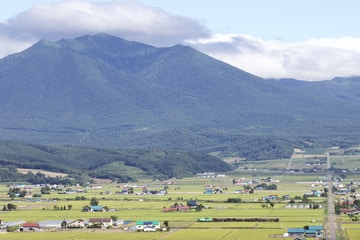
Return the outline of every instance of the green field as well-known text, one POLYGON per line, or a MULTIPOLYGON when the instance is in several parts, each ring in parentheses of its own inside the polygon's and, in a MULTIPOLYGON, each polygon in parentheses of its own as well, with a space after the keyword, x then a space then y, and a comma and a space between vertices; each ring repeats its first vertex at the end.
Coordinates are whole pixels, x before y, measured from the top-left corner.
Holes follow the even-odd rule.
MULTIPOLYGON (((17 205, 18 210, 9 212, 2 212, 2 218, 7 221, 15 221, 19 220, 40 222, 38 221, 64 219, 68 220, 87 219, 94 217, 105 217, 116 216, 120 219, 132 222, 127 227, 132 227, 137 219, 155 219, 162 222, 169 221, 171 232, 143 233, 126 231, 116 228, 109 230, 97 230, 93 231, 85 230, 65 232, 61 231, 36 233, 6 233, 6 239, 47 239, 51 236, 55 239, 116 239, 120 237, 126 239, 150 239, 173 239, 230 239, 241 239, 240 236, 246 234, 247 239, 253 239, 266 238, 277 239, 275 236, 285 233, 289 227, 302 227, 309 224, 314 219, 318 225, 324 225, 324 209, 318 209, 314 210, 298 208, 289 208, 289 204, 281 202, 276 202, 273 208, 262 208, 262 197, 271 194, 283 195, 287 194, 300 196, 312 187, 307 184, 299 184, 285 179, 278 183, 278 190, 270 192, 265 190, 257 191, 253 194, 236 194, 235 190, 244 188, 240 186, 233 186, 231 177, 218 180, 189 178, 176 180, 176 184, 168 185, 168 194, 163 196, 143 195, 129 195, 113 194, 120 189, 114 184, 103 185, 103 189, 89 189, 86 193, 74 194, 61 194, 53 193, 43 196, 43 201, 38 203, 21 201, 12 203, 17 205), (205 223, 197 222, 197 219, 204 217, 225 217, 250 218, 254 217, 269 218, 279 218, 280 222, 235 222, 205 223), (162 212, 163 206, 168 207, 176 202, 185 204, 190 198, 207 207, 197 213, 194 209, 189 212, 162 212), (88 205, 91 197, 97 197, 100 205, 108 207, 112 212, 91 213, 81 211, 83 206, 88 205), (203 193, 204 187, 209 185, 219 186, 226 190, 221 194, 213 194, 207 195, 203 193), (228 198, 240 198, 244 202, 238 203, 226 203, 228 198), (72 205, 71 210, 54 210, 54 206, 65 206, 72 205), (86 200, 75 201, 76 196, 86 197, 86 200), (297 188, 296 192, 290 190, 297 188), (104 194, 107 190, 110 194, 104 194)), ((150 189, 163 189, 166 183, 156 183, 144 181, 134 188, 135 192, 140 191, 140 186, 145 185, 150 189)), ((2 204, 8 203, 4 200, 7 191, 7 187, 1 187, 2 204)), ((319 197, 318 201, 322 202, 325 200, 319 197)))
MULTIPOLYGON (((117 194, 126 184, 102 184, 102 189, 86 188, 85 192, 72 194, 59 194, 53 190, 50 194, 42 194, 42 202, 30 202, 20 198, 10 199, 7 194, 9 187, 4 184, 0 185, 0 206, 12 203, 18 207, 16 211, 0 211, 0 219, 6 222, 21 220, 31 222, 38 222, 48 220, 71 220, 82 219, 87 220, 94 217, 108 217, 115 216, 120 220, 125 220, 128 224, 115 227, 111 229, 91 229, 71 230, 45 229, 41 232, 27 233, 29 232, 0 233, 0 239, 79 239, 163 239, 167 240, 178 239, 222 239, 226 240, 245 239, 282 239, 288 228, 301 228, 307 225, 317 225, 326 226, 327 210, 327 199, 322 197, 308 197, 309 203, 302 202, 303 194, 315 190, 322 191, 325 186, 326 173, 283 174, 276 171, 253 171, 247 172, 243 170, 236 172, 231 172, 225 177, 202 179, 195 178, 173 179, 166 181, 154 181, 146 179, 131 184, 136 194, 131 195, 117 194), (277 186, 276 190, 255 190, 253 194, 239 194, 234 192, 244 189, 243 184, 233 184, 233 180, 242 178, 260 182, 268 177, 272 178, 277 186), (165 221, 169 221, 170 231, 166 232, 135 232, 131 230, 137 220, 151 220, 160 220, 162 228, 165 221), (197 219, 206 217, 211 218, 223 218, 227 217, 242 218, 278 218, 279 222, 198 222, 197 219), (188 212, 162 212, 163 207, 168 207, 176 203, 186 204, 188 200, 195 200, 205 207, 200 211, 192 210, 188 212), (108 207, 111 211, 105 212, 82 212, 83 207, 90 204, 90 199, 94 197, 99 200, 99 205, 108 207), (139 194, 144 185, 149 190, 160 190, 167 188, 167 195, 143 195, 139 194), (280 197, 271 208, 262 198, 271 194, 276 194, 280 197), (208 186, 224 189, 222 194, 204 194, 204 189, 208 186), (310 203, 321 205, 319 209, 310 209, 306 207, 310 203), (280 199, 284 195, 290 195, 292 202, 280 199), (229 203, 228 199, 242 199, 237 203, 229 203), (66 210, 56 210, 54 206, 66 208, 66 210), (76 200, 78 197, 86 200, 76 200), (73 206, 68 210, 69 205, 73 206)), ((359 223, 350 222, 346 216, 342 216, 337 218, 342 224, 338 239, 347 239, 354 240, 359 239, 360 233, 359 223)), ((357 163, 357 157, 339 159, 334 157, 331 161, 351 167, 357 163)), ((304 159, 296 159, 294 165, 303 164, 306 160, 306 154, 304 159)), ((353 174, 350 181, 359 181, 359 175, 353 174)), ((40 189, 33 188, 32 193, 38 193, 40 189)), ((276 159, 276 164, 280 167, 281 161, 276 159)), ((288 164, 282 164, 284 169, 288 164)), ((268 164, 265 160, 262 164, 268 164)), ((72 187, 76 189, 82 187, 72 187)))

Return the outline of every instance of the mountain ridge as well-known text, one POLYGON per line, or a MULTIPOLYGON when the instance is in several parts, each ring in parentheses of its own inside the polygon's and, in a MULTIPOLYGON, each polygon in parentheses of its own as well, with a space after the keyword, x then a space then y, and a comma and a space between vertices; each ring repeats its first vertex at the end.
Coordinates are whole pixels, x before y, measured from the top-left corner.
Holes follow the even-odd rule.
MULTIPOLYGON (((210 129, 223 134, 234 133, 246 135, 307 136, 317 137, 335 129, 339 135, 344 129, 344 137, 355 131, 360 129, 360 124, 356 120, 360 118, 360 97, 356 92, 358 85, 357 77, 352 81, 340 78, 329 81, 304 83, 300 82, 265 80, 210 57, 188 46, 176 45, 171 47, 159 48, 136 42, 129 41, 103 33, 91 36, 87 35, 72 39, 65 39, 54 42, 41 40, 25 51, 0 59, 0 82, 3 86, 0 90, 0 132, 3 139, 55 144, 71 144, 104 146, 138 147, 136 141, 163 136, 162 132, 174 130, 185 131, 190 128, 198 130, 193 137, 197 139, 206 139, 201 133, 210 129), (356 87, 348 87, 349 83, 356 87)), ((166 145, 159 142, 158 149, 165 145, 171 147, 169 135, 166 145)), ((143 147, 148 145, 142 141, 143 147)))

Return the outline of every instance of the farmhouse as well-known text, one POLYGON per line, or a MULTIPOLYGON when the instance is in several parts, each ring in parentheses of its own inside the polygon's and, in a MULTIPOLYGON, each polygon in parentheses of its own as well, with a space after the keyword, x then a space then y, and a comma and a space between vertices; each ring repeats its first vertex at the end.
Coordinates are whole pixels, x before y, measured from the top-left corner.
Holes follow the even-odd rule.
POLYGON ((33 223, 26 223, 22 224, 21 228, 20 226, 20 231, 23 232, 36 231, 40 231, 42 230, 39 224, 40 223, 35 223, 35 222, 33 223))
POLYGON ((273 201, 278 199, 278 195, 277 194, 273 194, 271 195, 270 195, 262 197, 262 198, 264 201, 268 200, 269 201, 273 201))
POLYGON ((62 221, 60 220, 43 220, 45 221, 40 221, 39 224, 42 229, 60 228, 61 226, 62 221))
POLYGON ((203 173, 198 173, 196 174, 196 178, 215 178, 216 176, 214 172, 205 172, 203 173))
POLYGON ((84 220, 83 219, 80 219, 67 223, 67 228, 84 228, 85 226, 84 220))
POLYGON ((298 238, 305 237, 322 237, 323 235, 322 230, 323 232, 323 227, 321 226, 309 226, 305 228, 288 228, 288 230, 287 235, 290 237, 300 237, 298 238))
POLYGON ((103 212, 106 210, 101 206, 85 206, 84 208, 83 206, 82 212, 103 212))
POLYGON ((342 198, 338 200, 339 205, 352 205, 350 206, 354 205, 354 199, 349 197, 350 198, 346 198, 342 197, 342 198))
POLYGON ((321 226, 309 226, 308 229, 305 230, 305 236, 308 237, 321 237, 323 236, 322 231, 323 231, 323 227, 321 226))
POLYGON ((343 214, 349 214, 347 215, 355 214, 359 214, 360 212, 360 210, 356 207, 352 207, 354 208, 340 208, 340 213, 343 214))
POLYGON ((190 207, 189 206, 185 206, 181 204, 180 205, 170 206, 169 208, 165 208, 165 206, 162 210, 163 212, 167 212, 180 211, 182 212, 187 211, 185 212, 189 211, 190 211, 190 207))
POLYGON ((188 200, 187 202, 187 206, 190 208, 196 208, 198 204, 197 204, 196 200, 188 200))
POLYGON ((89 221, 88 225, 90 228, 93 227, 99 227, 99 228, 103 227, 107 228, 106 227, 112 226, 113 223, 111 218, 90 218, 89 221))
POLYGON ((151 228, 155 228, 156 230, 160 230, 160 221, 156 220, 145 220, 147 221, 142 220, 138 220, 137 222, 136 220, 136 230, 139 231, 143 231, 145 227, 146 228, 150 227, 151 228))

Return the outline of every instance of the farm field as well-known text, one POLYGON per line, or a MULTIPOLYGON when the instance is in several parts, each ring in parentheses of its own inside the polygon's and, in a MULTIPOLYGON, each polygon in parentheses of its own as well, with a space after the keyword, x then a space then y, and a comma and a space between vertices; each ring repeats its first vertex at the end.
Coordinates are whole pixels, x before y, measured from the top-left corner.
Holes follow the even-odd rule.
MULTIPOLYGON (((163 239, 167 240, 178 239, 222 239, 226 240, 245 239, 284 239, 283 234, 287 232, 288 228, 302 228, 307 225, 326 226, 327 214, 327 199, 323 197, 310 197, 304 202, 303 195, 314 190, 323 191, 326 186, 326 172, 310 173, 282 173, 278 171, 250 171, 240 170, 215 178, 195 178, 173 179, 165 181, 154 181, 147 179, 134 183, 112 183, 96 184, 99 188, 85 188, 83 192, 68 194, 58 194, 55 190, 48 194, 43 194, 40 202, 27 201, 20 198, 10 199, 7 194, 10 186, 0 185, 0 206, 12 203, 18 207, 16 211, 0 211, 0 219, 6 222, 22 221, 27 222, 38 222, 50 220, 64 220, 69 221, 79 219, 99 218, 115 216, 124 223, 109 229, 87 229, 73 230, 45 229, 41 232, 26 232, 0 233, 0 239, 80 239, 163 239), (169 224, 170 230, 166 232, 134 232, 136 220, 158 220, 163 228, 166 220, 169 224), (239 194, 248 181, 259 182, 271 177, 272 181, 266 184, 276 184, 277 188, 272 190, 254 189, 253 194, 239 194), (276 222, 197 222, 201 218, 247 218, 280 219, 276 222), (186 205, 188 200, 194 200, 203 206, 200 212, 193 209, 187 212, 165 212, 161 210, 177 203, 186 205), (83 212, 82 208, 90 204, 90 199, 95 197, 99 201, 99 205, 108 207, 109 211, 105 212, 83 212), (144 186, 149 190, 167 190, 167 194, 163 195, 140 194, 144 186), (270 195, 276 195, 280 198, 275 201, 272 207, 262 198, 270 195), (210 187, 222 189, 222 193, 212 194, 204 194, 204 189, 210 187), (118 194, 124 187, 132 187, 135 194, 118 194), (310 209, 309 204, 316 204, 320 208, 310 209), (234 184, 234 180, 242 179, 243 182, 234 184), (291 201, 281 198, 287 194, 291 201)), ((342 229, 338 229, 338 239, 347 239, 354 240, 359 239, 360 233, 359 222, 351 222, 347 216, 338 216, 338 222, 342 229)), ((331 161, 351 167, 356 166, 357 157, 338 159, 334 157, 331 161), (350 163, 346 163, 346 159, 350 159, 350 163)), ((295 159, 294 166, 301 165, 306 165, 306 153, 303 159, 295 159)), ((352 174, 350 181, 359 181, 360 177, 356 174, 352 174)), ((38 193, 40 189, 35 188, 32 193, 38 193)), ((289 165, 283 164, 284 169, 289 165)), ((290 160, 284 160, 287 164, 290 160)), ((82 187, 72 187, 77 189, 82 187)))
MULTIPOLYGON (((244 187, 240 185, 234 186, 231 178, 215 179, 181 179, 172 184, 147 182, 137 183, 134 188, 135 192, 140 191, 140 186, 145 185, 150 189, 162 189, 168 185, 168 194, 162 196, 142 195, 132 195, 114 194, 119 189, 116 184, 103 185, 103 189, 88 189, 85 193, 67 194, 51 193, 43 196, 42 202, 15 201, 18 211, 1 212, 1 218, 7 221, 15 221, 22 220, 28 222, 38 222, 48 220, 65 220, 88 219, 94 217, 110 217, 115 215, 120 219, 129 222, 127 228, 133 226, 136 220, 158 220, 162 223, 168 220, 171 231, 167 232, 146 233, 129 231, 116 228, 109 230, 98 230, 62 231, 34 233, 6 233, 6 239, 30 239, 49 239, 50 234, 54 239, 117 239, 121 234, 121 238, 128 239, 152 239, 200 239, 237 239, 246 233, 247 239, 271 238, 275 239, 285 233, 289 227, 302 227, 309 224, 314 219, 318 225, 324 225, 324 209, 304 209, 304 204, 298 203, 290 205, 280 201, 275 203, 273 208, 262 207, 263 202, 262 197, 271 194, 299 196, 312 189, 310 184, 282 181, 278 183, 278 190, 274 191, 260 190, 250 194, 238 194, 234 192, 244 187), (219 217, 254 218, 279 218, 279 222, 197 222, 197 219, 205 217, 213 218, 219 217), (194 210, 187 212, 162 212, 162 208, 178 203, 186 204, 191 198, 206 207, 198 212, 194 210), (113 210, 108 212, 81 212, 82 208, 87 205, 92 197, 96 197, 101 205, 113 210), (203 194, 204 188, 209 185, 218 186, 225 190, 220 194, 203 194), (71 210, 55 210, 53 206, 66 206, 72 205, 71 210), (241 199, 242 203, 228 203, 227 199, 241 199), (86 198, 86 200, 74 200, 77 196, 86 198), (292 191, 296 186, 298 190, 292 191)), ((4 185, 0 190, 3 205, 7 203, 4 199, 8 190, 4 185)), ((322 203, 326 201, 322 198, 315 200, 322 203)))

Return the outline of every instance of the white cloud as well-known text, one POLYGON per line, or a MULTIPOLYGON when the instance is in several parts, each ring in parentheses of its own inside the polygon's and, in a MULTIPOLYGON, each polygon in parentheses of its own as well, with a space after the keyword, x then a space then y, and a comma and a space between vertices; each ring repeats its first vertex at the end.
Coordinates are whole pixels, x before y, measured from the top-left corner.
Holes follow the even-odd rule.
POLYGON ((215 35, 209 38, 188 41, 192 46, 212 56, 239 68, 264 78, 287 78, 287 77, 306 80, 324 80, 331 79, 337 76, 349 76, 360 75, 360 39, 348 37, 333 39, 312 39, 306 42, 292 43, 287 43, 279 41, 267 41, 249 36, 243 35, 215 35))
POLYGON ((266 41, 250 36, 238 34, 227 35, 211 34, 209 29, 192 19, 180 16, 176 16, 157 8, 146 6, 138 2, 129 0, 106 2, 93 2, 82 0, 70 0, 51 4, 37 4, 19 15, 0 24, 0 57, 22 50, 39 39, 56 40, 101 32, 105 32, 129 40, 137 41, 157 46, 168 46, 180 43, 189 44, 195 48, 239 68, 264 78, 277 78, 288 77, 306 80, 319 80, 330 79, 337 76, 343 76, 360 75, 360 39, 348 37, 333 39, 311 39, 305 42, 289 43, 278 41, 266 41))
POLYGON ((175 16, 158 8, 150 7, 141 4, 135 1, 128 0, 122 1, 102 2, 76 1, 66 1, 50 4, 38 4, 33 6, 28 10, 0 25, 0 32, 5 32, 9 35, 35 38, 43 38, 49 40, 57 40, 63 38, 72 38, 87 34, 94 34, 100 32, 104 32, 122 37, 131 40, 139 41, 159 46, 170 45, 181 42, 184 38, 201 37, 205 37, 209 35, 208 30, 203 26, 192 19, 180 16, 175 16))

